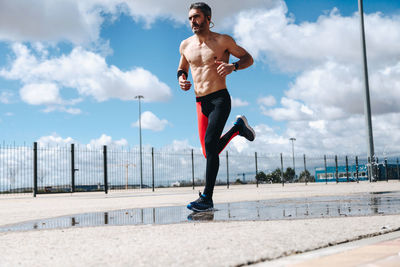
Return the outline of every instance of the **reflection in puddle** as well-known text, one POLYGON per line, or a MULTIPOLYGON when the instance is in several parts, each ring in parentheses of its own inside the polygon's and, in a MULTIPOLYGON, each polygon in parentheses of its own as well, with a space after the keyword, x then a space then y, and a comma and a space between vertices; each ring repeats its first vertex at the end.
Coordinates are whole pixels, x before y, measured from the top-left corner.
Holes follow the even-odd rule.
POLYGON ((304 198, 264 200, 260 201, 238 202, 219 204, 215 204, 215 210, 211 212, 197 213, 191 213, 185 206, 119 210, 114 211, 89 213, 32 221, 1 227, 0 232, 15 231, 22 231, 40 229, 55 229, 77 227, 85 227, 111 225, 163 224, 181 223, 191 221, 212 221, 276 220, 295 219, 318 218, 349 216, 362 216, 386 214, 400 214, 400 192, 383 192, 378 194, 366 193, 347 196, 328 196, 304 198))

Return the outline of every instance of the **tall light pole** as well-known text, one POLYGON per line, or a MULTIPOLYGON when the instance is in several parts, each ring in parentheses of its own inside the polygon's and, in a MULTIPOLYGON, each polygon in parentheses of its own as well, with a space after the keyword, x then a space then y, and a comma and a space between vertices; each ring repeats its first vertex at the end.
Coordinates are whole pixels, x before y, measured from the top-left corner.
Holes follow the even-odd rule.
POLYGON ((140 174, 141 180, 140 185, 140 189, 142 189, 143 185, 143 179, 142 162, 142 141, 141 124, 141 103, 140 99, 141 99, 145 98, 141 95, 137 95, 139 96, 135 96, 135 99, 138 99, 139 105, 139 127, 140 145, 140 174))
POLYGON ((294 141, 296 141, 296 138, 293 137, 288 140, 292 141, 292 154, 293 164, 293 168, 295 175, 296 178, 295 164, 294 149, 294 141))
MULTIPOLYGON (((366 125, 366 129, 368 149, 367 155, 370 160, 373 165, 375 161, 374 145, 373 138, 370 101, 369 85, 368 78, 368 68, 367 63, 366 44, 365 40, 364 19, 363 4, 363 0, 358 0, 359 11, 360 21, 361 41, 362 49, 363 67, 364 71, 364 110, 366 125)), ((373 169, 370 163, 368 166, 368 173, 369 181, 371 181, 371 178, 375 179, 373 169)))

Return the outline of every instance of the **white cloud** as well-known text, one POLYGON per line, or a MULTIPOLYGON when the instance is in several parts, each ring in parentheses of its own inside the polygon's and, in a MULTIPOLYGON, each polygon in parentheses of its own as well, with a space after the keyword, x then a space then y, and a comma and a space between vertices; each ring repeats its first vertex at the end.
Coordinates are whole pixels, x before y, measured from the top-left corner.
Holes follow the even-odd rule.
POLYGON ((13 50, 16 56, 9 69, 0 69, 0 75, 6 79, 21 80, 24 85, 20 93, 22 100, 30 104, 39 105, 61 105, 62 107, 79 103, 82 99, 65 100, 61 99, 59 90, 62 88, 75 88, 81 97, 90 96, 94 98, 98 101, 104 101, 114 98, 124 100, 133 100, 136 95, 143 95, 146 101, 160 101, 167 100, 171 95, 171 91, 169 87, 148 71, 141 68, 135 68, 124 72, 115 66, 109 66, 103 57, 97 54, 85 50, 79 47, 74 48, 69 55, 63 55, 57 58, 36 58, 27 47, 21 44, 13 44, 13 50))
POLYGON ((257 100, 257 103, 261 105, 266 107, 270 107, 276 105, 276 100, 274 96, 270 95, 271 96, 262 97, 257 100))
POLYGON ((232 108, 241 107, 248 106, 249 104, 248 102, 243 100, 239 98, 235 98, 231 97, 231 102, 232 108))
POLYGON ((21 99, 25 102, 32 105, 41 105, 56 104, 60 104, 62 101, 59 95, 59 90, 56 84, 48 83, 43 83, 41 84, 28 84, 21 88, 20 93, 21 99))
POLYGON ((298 101, 285 97, 284 96, 281 100, 282 107, 270 109, 267 109, 262 106, 261 109, 263 114, 271 117, 275 120, 279 121, 294 120, 307 120, 312 118, 313 112, 310 108, 298 101))
MULTIPOLYGON (((276 7, 268 10, 262 9, 245 11, 240 14, 233 34, 245 48, 250 51, 256 59, 272 64, 283 72, 296 74, 294 79, 280 101, 280 106, 271 108, 259 102, 262 113, 280 121, 286 121, 287 130, 281 134, 286 140, 293 135, 297 138, 296 145, 300 150, 315 153, 322 151, 338 153, 366 151, 363 80, 361 60, 359 18, 357 13, 347 17, 341 15, 336 8, 329 13, 321 16, 314 22, 306 22, 296 25, 294 16, 289 14, 284 1, 276 7)), ((399 151, 398 141, 400 137, 397 121, 400 116, 400 45, 400 17, 396 16, 392 17, 386 16, 381 13, 373 13, 365 16, 370 88, 376 151, 399 151)), ((256 139, 255 144, 251 144, 250 148, 263 147, 256 139)), ((269 134, 261 133, 261 139, 269 134)))
POLYGON ((9 117, 14 116, 14 113, 10 112, 6 112, 4 115, 9 117))
MULTIPOLYGON (((160 119, 150 111, 146 111, 142 113, 141 118, 141 125, 142 129, 146 129, 154 131, 163 131, 168 124, 169 124, 167 120, 163 119, 160 119)), ((139 120, 131 125, 134 127, 139 127, 139 120)))
POLYGON ((42 145, 43 146, 62 146, 74 143, 76 141, 70 137, 65 138, 65 139, 59 136, 58 134, 54 133, 53 134, 49 136, 45 136, 41 137, 37 140, 38 144, 42 145))
POLYGON ((14 95, 13 93, 6 91, 4 91, 0 93, 0 103, 4 104, 8 104, 12 103, 12 99, 14 95))
POLYGON ((21 42, 22 41, 46 41, 50 42, 67 41, 77 44, 87 43, 98 39, 100 29, 103 19, 100 12, 105 9, 104 5, 101 9, 94 7, 97 5, 93 0, 91 5, 86 1, 61 1, 43 0, 39 1, 29 0, 19 0, 15 1, 0 1, 0 40, 21 42))
POLYGON ((123 138, 119 140, 112 140, 112 137, 105 134, 103 134, 97 139, 92 139, 87 146, 89 148, 98 148, 103 146, 116 147, 127 147, 128 145, 128 144, 127 140, 123 138))
MULTIPOLYGON (((188 8, 193 1, 172 0, 168 1, 156 0, 143 1, 139 0, 88 0, 84 1, 74 0, 41 0, 40 2, 32 0, 20 0, 16 1, 0 1, 0 40, 22 42, 28 41, 33 42, 52 42, 67 41, 80 45, 98 41, 102 24, 108 15, 113 20, 123 13, 130 16, 134 21, 143 21, 147 28, 158 19, 169 19, 179 23, 187 23, 188 8)), ((229 4, 216 0, 207 1, 213 10, 213 19, 217 26, 224 24, 231 28, 231 18, 241 10, 256 8, 268 8, 275 5, 278 0, 253 0, 244 2, 240 0, 231 0, 229 4)))
MULTIPOLYGON (((267 59, 274 62, 284 71, 302 71, 308 68, 323 64, 328 60, 334 60, 342 64, 353 64, 361 62, 359 19, 357 13, 349 17, 341 16, 338 10, 334 9, 327 15, 320 16, 316 22, 305 22, 299 25, 295 23, 293 16, 289 15, 286 4, 282 1, 277 7, 268 10, 264 9, 244 11, 239 15, 234 31, 235 36, 257 59, 267 59)), ((387 17, 380 13, 365 15, 368 58, 372 66, 379 67, 388 63, 394 63, 398 61, 400 36, 400 17, 387 17)))

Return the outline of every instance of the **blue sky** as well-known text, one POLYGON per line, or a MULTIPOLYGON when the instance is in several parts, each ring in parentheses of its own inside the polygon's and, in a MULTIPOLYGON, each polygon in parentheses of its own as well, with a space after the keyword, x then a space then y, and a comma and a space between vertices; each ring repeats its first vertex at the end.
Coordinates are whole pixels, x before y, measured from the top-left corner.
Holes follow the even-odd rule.
MULTIPOLYGON (((176 78, 180 42, 192 35, 186 17, 190 1, 126 1, 122 0, 60 1, 41 0, 39 5, 27 0, 0 2, 0 119, 1 139, 7 143, 40 142, 54 144, 74 143, 100 145, 138 145, 138 104, 134 97, 139 94, 146 96, 142 104, 143 118, 143 144, 159 148, 200 148, 193 90, 185 93, 179 89, 176 78)), ((258 137, 254 143, 248 143, 242 138, 236 138, 228 148, 233 151, 274 153, 290 151, 289 137, 296 137, 296 152, 301 153, 364 153, 366 149, 362 96, 362 76, 360 62, 359 26, 357 14, 357 1, 279 0, 230 1, 208 1, 213 9, 214 31, 229 34, 255 57, 255 63, 251 68, 230 74, 227 82, 234 104, 227 126, 231 124, 237 114, 245 114, 255 129, 258 137)), ((377 153, 397 153, 400 148, 400 46, 400 1, 365 0, 366 24, 375 142, 377 153)))

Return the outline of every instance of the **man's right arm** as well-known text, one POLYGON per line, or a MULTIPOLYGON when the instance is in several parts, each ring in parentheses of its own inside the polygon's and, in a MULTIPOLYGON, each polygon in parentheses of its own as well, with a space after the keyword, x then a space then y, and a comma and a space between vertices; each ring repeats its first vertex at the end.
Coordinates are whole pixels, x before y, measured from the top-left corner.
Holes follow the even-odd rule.
POLYGON ((189 90, 191 87, 191 82, 187 80, 188 76, 181 72, 183 71, 187 74, 189 70, 189 63, 185 57, 183 52, 184 46, 184 41, 183 41, 180 46, 180 52, 181 56, 178 68, 178 73, 179 77, 178 78, 181 89, 185 91, 189 90))

